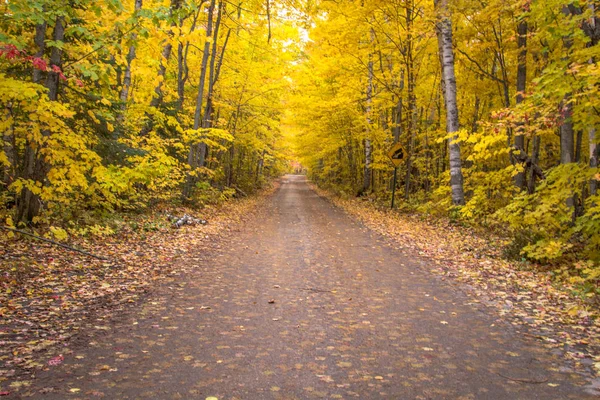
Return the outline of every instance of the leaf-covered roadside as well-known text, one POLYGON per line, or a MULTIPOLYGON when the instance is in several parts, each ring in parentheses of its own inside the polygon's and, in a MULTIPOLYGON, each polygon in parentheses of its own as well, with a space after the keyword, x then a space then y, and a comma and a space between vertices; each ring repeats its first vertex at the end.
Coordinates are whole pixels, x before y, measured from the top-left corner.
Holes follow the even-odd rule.
POLYGON ((319 194, 325 197, 372 229, 394 241, 407 251, 426 258, 428 267, 434 273, 461 283, 461 289, 469 292, 474 298, 473 302, 495 308, 501 316, 508 317, 511 324, 523 327, 522 333, 537 338, 547 345, 560 350, 576 370, 596 374, 600 371, 600 326, 598 310, 591 298, 582 298, 570 283, 553 280, 551 274, 502 259, 502 249, 505 244, 502 238, 479 234, 468 228, 464 228, 446 221, 426 221, 419 215, 408 215, 377 207, 374 203, 360 199, 343 199, 315 187, 319 194))
POLYGON ((6 381, 22 382, 41 368, 50 368, 61 361, 63 353, 68 355, 70 339, 83 330, 106 330, 112 316, 124 310, 128 303, 134 303, 163 278, 175 273, 176 261, 213 244, 217 238, 235 230, 241 220, 271 191, 267 190, 259 195, 229 202, 218 208, 206 208, 201 211, 202 217, 209 221, 207 225, 200 224, 173 229, 164 213, 141 216, 130 222, 129 227, 107 237, 97 237, 72 243, 77 247, 86 249, 95 254, 107 257, 111 261, 102 261, 37 241, 21 238, 9 239, 4 235, 0 252, 0 392, 11 389, 6 381), (137 225, 154 226, 155 231, 130 228, 137 225))

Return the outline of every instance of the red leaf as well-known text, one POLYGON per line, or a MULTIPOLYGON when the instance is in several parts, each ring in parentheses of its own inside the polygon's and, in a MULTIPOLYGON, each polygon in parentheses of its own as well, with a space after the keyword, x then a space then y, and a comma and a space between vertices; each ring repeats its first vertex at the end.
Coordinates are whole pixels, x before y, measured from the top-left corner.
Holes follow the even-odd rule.
POLYGON ((11 60, 16 58, 21 55, 21 52, 17 49, 15 45, 9 44, 8 44, 1 48, 0 49, 0 55, 4 55, 7 59, 11 60))
POLYGON ((46 71, 48 67, 46 61, 39 57, 35 57, 32 61, 33 67, 39 70, 46 71))
POLYGON ((48 361, 48 364, 52 366, 56 366, 61 364, 63 362, 64 358, 62 355, 60 355, 53 358, 48 361))

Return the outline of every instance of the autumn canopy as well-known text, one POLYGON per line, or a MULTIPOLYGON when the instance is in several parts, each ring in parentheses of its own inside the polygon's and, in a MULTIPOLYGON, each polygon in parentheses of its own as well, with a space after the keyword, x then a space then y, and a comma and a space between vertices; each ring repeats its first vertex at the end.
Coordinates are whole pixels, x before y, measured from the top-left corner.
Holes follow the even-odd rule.
POLYGON ((163 202, 199 206, 250 193, 284 172, 306 170, 313 182, 346 196, 361 195, 383 203, 389 202, 394 168, 386 153, 397 142, 407 151, 397 171, 400 208, 509 232, 516 256, 548 262, 565 261, 583 282, 595 288, 600 258, 598 142, 600 71, 598 67, 600 28, 596 2, 535 1, 407 0, 331 1, 307 0, 8 0, 0 4, 0 213, 4 226, 64 226, 69 221, 82 225, 115 212, 141 212, 163 202))

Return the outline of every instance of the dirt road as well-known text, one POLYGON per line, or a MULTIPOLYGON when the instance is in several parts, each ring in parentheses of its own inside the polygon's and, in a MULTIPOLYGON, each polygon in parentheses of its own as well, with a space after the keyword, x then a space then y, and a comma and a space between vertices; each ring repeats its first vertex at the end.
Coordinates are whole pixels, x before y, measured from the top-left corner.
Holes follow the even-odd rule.
POLYGON ((576 375, 562 372, 562 362, 537 342, 518 334, 510 325, 476 304, 454 286, 427 272, 427 262, 393 249, 385 239, 369 231, 311 191, 302 176, 286 176, 281 188, 240 231, 207 253, 201 248, 182 269, 187 272, 165 284, 157 293, 110 328, 101 326, 60 366, 52 367, 38 378, 35 398, 186 399, 304 399, 322 398, 333 399, 575 399, 586 398, 585 381, 576 375))

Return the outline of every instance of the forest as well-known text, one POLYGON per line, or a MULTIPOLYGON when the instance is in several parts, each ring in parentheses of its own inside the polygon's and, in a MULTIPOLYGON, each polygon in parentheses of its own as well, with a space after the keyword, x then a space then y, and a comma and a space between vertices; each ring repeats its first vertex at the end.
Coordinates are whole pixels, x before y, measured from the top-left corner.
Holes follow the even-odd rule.
POLYGON ((597 1, 517 0, 430 0, 320 0, 9 0, 0 5, 0 137, 0 216, 5 227, 33 229, 61 240, 80 234, 82 224, 94 224, 98 232, 113 213, 142 213, 162 203, 197 208, 253 193, 273 179, 302 166, 316 185, 346 197, 361 197, 389 207, 395 171, 398 210, 501 232, 508 237, 507 254, 520 259, 560 266, 556 271, 595 295, 600 277, 600 205, 598 160, 600 21, 597 1), (402 144, 404 156, 396 172, 386 153, 396 143, 402 144))
POLYGON ((401 143, 405 156, 397 171, 397 208, 406 212, 448 218, 458 223, 504 233, 509 239, 505 251, 509 257, 560 266, 552 272, 584 286, 592 297, 600 275, 600 211, 597 126, 600 121, 598 97, 600 72, 598 65, 600 31, 597 2, 440 0, 432 1, 322 2, 317 11, 304 58, 295 72, 292 103, 297 141, 296 152, 316 183, 346 196, 364 195, 389 206, 393 169, 387 154, 394 143, 401 143))
POLYGON ((3 1, 1 44, 2 151, 0 155, 2 170, 1 202, 13 224, 40 224, 77 219, 83 213, 90 214, 92 219, 114 211, 141 211, 161 202, 176 202, 199 206, 231 197, 237 192, 250 193, 271 177, 278 176, 286 169, 287 154, 279 124, 282 98, 290 84, 284 78, 294 53, 289 24, 271 25, 261 2, 193 1, 46 1, 3 1))

